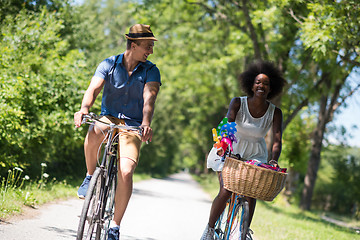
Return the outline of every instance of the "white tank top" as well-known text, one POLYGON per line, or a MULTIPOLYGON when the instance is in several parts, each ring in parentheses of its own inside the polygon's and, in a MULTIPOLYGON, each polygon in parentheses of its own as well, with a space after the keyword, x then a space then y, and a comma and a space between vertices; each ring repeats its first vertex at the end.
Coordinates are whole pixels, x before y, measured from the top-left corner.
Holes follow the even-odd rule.
POLYGON ((268 154, 265 140, 264 138, 267 133, 272 125, 275 106, 274 104, 270 103, 266 112, 263 116, 259 118, 255 118, 250 114, 248 106, 247 97, 241 97, 241 104, 235 120, 237 127, 237 131, 235 134, 237 138, 238 142, 233 144, 233 151, 235 154, 239 153, 242 158, 249 160, 253 159, 265 163, 267 162, 268 154))

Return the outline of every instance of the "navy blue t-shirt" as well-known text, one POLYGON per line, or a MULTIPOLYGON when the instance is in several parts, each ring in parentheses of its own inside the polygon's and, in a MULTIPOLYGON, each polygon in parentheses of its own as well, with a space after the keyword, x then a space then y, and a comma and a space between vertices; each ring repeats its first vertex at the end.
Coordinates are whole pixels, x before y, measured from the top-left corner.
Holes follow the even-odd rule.
POLYGON ((144 85, 149 82, 159 82, 161 86, 160 72, 156 65, 148 61, 139 63, 133 71, 130 78, 127 71, 122 62, 124 53, 119 55, 110 57, 101 62, 97 68, 94 75, 105 80, 105 82, 102 99, 101 111, 101 115, 110 115, 120 119, 124 119, 127 125, 133 125, 137 126, 141 125, 143 116, 143 107, 144 103, 143 96, 144 85))

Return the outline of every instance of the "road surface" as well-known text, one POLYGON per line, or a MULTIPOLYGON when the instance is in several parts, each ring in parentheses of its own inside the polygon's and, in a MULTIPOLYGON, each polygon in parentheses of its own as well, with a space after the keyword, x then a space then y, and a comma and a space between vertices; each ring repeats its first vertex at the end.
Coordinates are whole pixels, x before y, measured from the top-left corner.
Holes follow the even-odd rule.
MULTIPOLYGON (((134 184, 134 189, 133 194, 121 225, 121 234, 120 239, 125 240, 199 240, 207 222, 211 203, 211 199, 189 175, 185 173, 179 173, 164 179, 152 179, 139 182, 134 184)), ((46 205, 25 214, 25 216, 12 218, 4 222, 0 222, 0 239, 13 240, 56 240, 75 239, 80 214, 83 201, 78 199, 72 199, 58 203, 46 205)))

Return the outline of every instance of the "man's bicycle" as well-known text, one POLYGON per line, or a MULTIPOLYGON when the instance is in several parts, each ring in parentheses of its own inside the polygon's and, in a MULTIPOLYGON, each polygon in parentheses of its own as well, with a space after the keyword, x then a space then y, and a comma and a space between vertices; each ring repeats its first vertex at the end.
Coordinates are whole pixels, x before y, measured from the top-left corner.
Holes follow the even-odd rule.
POLYGON ((92 176, 84 202, 77 231, 77 240, 89 239, 102 240, 106 240, 109 227, 114 214, 114 204, 117 181, 117 160, 119 155, 118 148, 118 136, 124 131, 132 131, 139 134, 141 136, 142 132, 141 128, 136 126, 120 126, 113 123, 107 123, 100 120, 98 118, 93 112, 88 115, 84 115, 83 122, 91 125, 100 124, 108 126, 108 130, 102 133, 105 135, 102 146, 104 144, 102 161, 99 164, 92 176))

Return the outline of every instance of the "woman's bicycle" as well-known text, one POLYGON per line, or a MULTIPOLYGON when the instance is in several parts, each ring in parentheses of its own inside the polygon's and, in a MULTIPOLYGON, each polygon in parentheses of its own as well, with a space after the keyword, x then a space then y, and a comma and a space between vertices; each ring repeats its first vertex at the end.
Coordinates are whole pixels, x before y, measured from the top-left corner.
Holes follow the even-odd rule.
MULTIPOLYGON (((249 227, 249 204, 247 200, 244 196, 237 194, 233 192, 231 196, 228 200, 225 208, 223 212, 218 219, 215 224, 214 231, 214 235, 216 240, 227 240, 231 239, 242 240, 247 240, 252 239, 250 234, 248 235, 249 232, 252 233, 252 231, 249 227)), ((235 155, 231 154, 231 151, 227 150, 224 156, 225 159, 227 155, 228 156, 243 162, 243 160, 239 155, 235 155)), ((222 180, 222 173, 220 173, 220 177, 222 180)))
MULTIPOLYGON (((109 129, 103 133, 105 136, 102 146, 104 144, 102 161, 99 164, 92 176, 83 206, 78 227, 77 236, 77 240, 89 239, 102 240, 106 240, 110 224, 114 214, 114 204, 117 181, 117 160, 119 155, 118 148, 118 136, 123 131, 133 131, 137 133, 141 136, 142 132, 141 128, 136 126, 120 126, 113 123, 107 123, 100 120, 98 116, 93 113, 83 116, 83 122, 91 125, 100 124, 107 126, 109 129)), ((99 149, 100 152, 101 147, 99 149)))
POLYGON ((214 230, 215 239, 220 240, 227 240, 232 239, 247 240, 252 239, 251 234, 253 234, 252 230, 249 228, 250 218, 248 198, 249 197, 265 201, 272 201, 280 192, 284 186, 287 174, 282 171, 287 169, 274 168, 276 167, 266 164, 254 165, 245 160, 231 154, 229 154, 226 158, 224 166, 220 176, 224 188, 232 192, 232 194, 227 203, 225 209, 216 222, 214 230))
POLYGON ((216 222, 214 229, 214 236, 216 240, 228 240, 232 239, 241 240, 251 240, 252 231, 249 227, 250 223, 250 215, 248 197, 268 201, 272 201, 279 193, 283 189, 287 173, 270 170, 268 165, 264 166, 263 164, 258 165, 254 164, 250 164, 238 154, 232 154, 232 142, 236 140, 235 134, 236 130, 235 122, 228 122, 225 117, 216 129, 212 129, 213 135, 213 139, 216 143, 214 145, 222 157, 221 160, 224 164, 220 174, 219 179, 224 188, 232 192, 231 196, 227 201, 225 209, 216 222))

